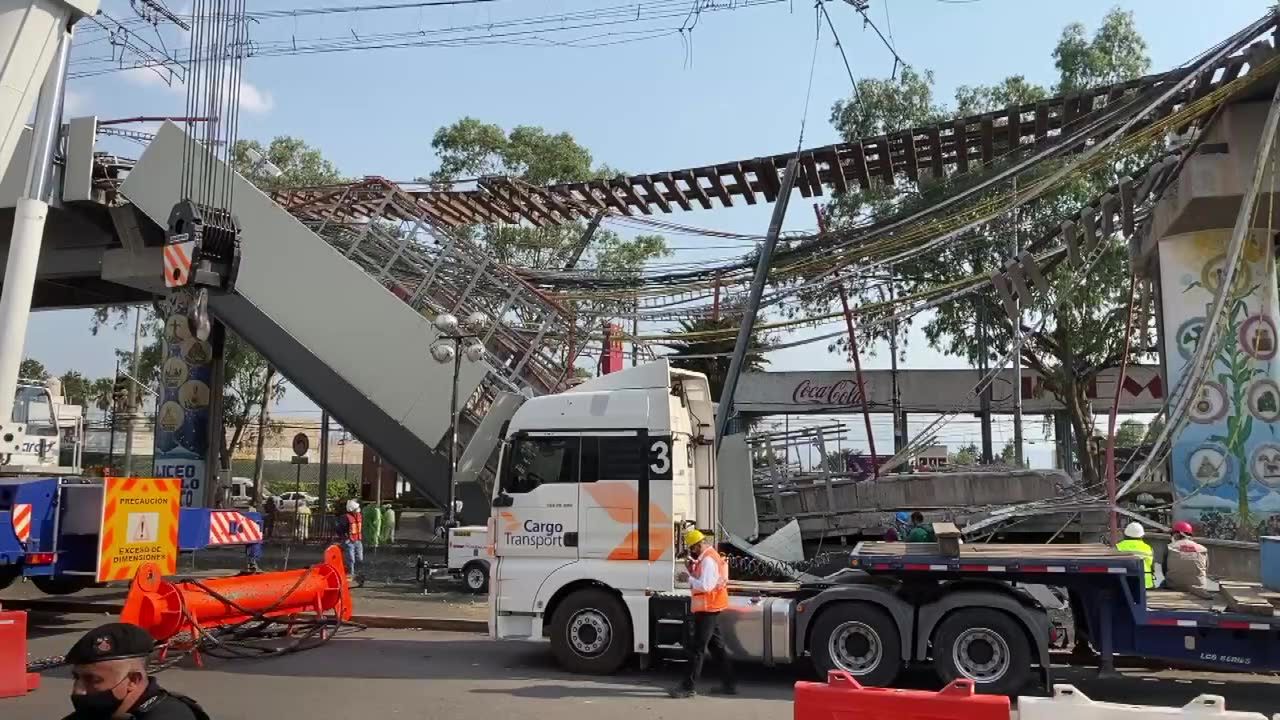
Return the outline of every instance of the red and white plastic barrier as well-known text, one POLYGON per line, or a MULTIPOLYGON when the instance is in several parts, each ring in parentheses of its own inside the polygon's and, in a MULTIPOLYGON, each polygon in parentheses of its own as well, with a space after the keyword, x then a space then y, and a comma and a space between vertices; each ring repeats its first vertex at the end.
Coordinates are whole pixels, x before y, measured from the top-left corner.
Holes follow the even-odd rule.
POLYGON ((209 545, 246 544, 262 542, 263 537, 261 529, 256 522, 239 511, 215 510, 210 513, 210 524, 209 545))
POLYGON ((0 698, 20 697, 39 688, 40 675, 27 672, 27 616, 25 612, 13 611, 0 611, 0 698))
MULTIPOLYGON (((1054 685, 1053 697, 1018 697, 1019 720, 1258 720, 1268 720, 1262 713, 1227 711, 1224 698, 1217 695, 1201 695, 1180 708, 1145 706, 1093 701, 1071 685, 1054 685)), ((1273 720, 1280 720, 1280 714, 1273 715, 1273 720)))
POLYGON ((826 683, 796 682, 794 697, 794 720, 842 720, 853 717, 863 720, 1010 720, 1010 702, 1006 696, 975 695, 973 681, 957 679, 941 691, 936 692, 882 688, 863 688, 849 673, 831 670, 826 683))

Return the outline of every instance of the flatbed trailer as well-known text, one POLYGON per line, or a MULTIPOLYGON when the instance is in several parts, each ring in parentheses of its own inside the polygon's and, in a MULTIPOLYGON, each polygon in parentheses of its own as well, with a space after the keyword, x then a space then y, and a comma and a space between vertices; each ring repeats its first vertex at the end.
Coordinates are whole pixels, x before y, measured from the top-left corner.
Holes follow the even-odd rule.
MULTIPOLYGON (((1043 600, 1047 586, 1066 590, 1079 628, 1098 651, 1101 672, 1113 672, 1116 655, 1134 655, 1228 671, 1256 671, 1280 668, 1280 618, 1231 611, 1223 604, 1176 591, 1144 589, 1141 559, 1102 545, 961 545, 958 554, 946 555, 935 542, 914 544, 869 542, 857 545, 849 556, 850 567, 815 582, 729 581, 730 607, 720 618, 725 639, 736 660, 775 666, 808 660, 820 674, 843 669, 868 686, 889 686, 909 667, 931 666, 942 682, 968 677, 983 692, 1017 694, 1034 680, 1049 689, 1053 681, 1049 645, 1052 623, 1043 600)), ((611 628, 610 642, 626 627, 644 666, 660 658, 682 659, 689 640, 689 593, 685 590, 636 594, 622 592, 612 601, 614 589, 597 583, 552 592, 536 634, 549 637, 557 658, 572 671, 612 674, 630 653, 603 640, 599 628, 611 628)), ((502 637, 503 619, 494 617, 496 635, 502 637)))
MULTIPOLYGON (((946 597, 979 584, 991 587, 1001 583, 1012 589, 1036 584, 1066 589, 1078 628, 1098 653, 1101 672, 1113 672, 1115 655, 1139 656, 1233 671, 1280 670, 1280 619, 1272 609, 1264 612, 1234 612, 1226 599, 1180 591, 1145 589, 1141 559, 1102 545, 961 545, 957 554, 945 554, 937 543, 898 543, 870 542, 857 545, 851 555, 851 566, 875 578, 888 579, 917 593, 930 588, 946 597)), ((916 616, 918 634, 927 636, 933 613, 916 616)))
MULTIPOLYGON (((104 485, 102 478, 0 478, 0 590, 19 578, 29 578, 41 592, 52 594, 70 594, 96 584, 104 485)), ((250 555, 256 558, 262 541, 260 513, 231 509, 181 508, 178 521, 178 552, 191 552, 215 547, 244 546, 250 555)))

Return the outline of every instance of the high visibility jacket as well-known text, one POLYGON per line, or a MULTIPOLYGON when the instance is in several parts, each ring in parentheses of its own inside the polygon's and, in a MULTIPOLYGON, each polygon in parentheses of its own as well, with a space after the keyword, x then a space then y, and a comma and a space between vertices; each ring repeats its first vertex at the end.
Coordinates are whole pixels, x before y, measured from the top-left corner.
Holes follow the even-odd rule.
POLYGON ((1145 588, 1154 588, 1154 552, 1150 545, 1140 539, 1128 538, 1115 545, 1117 550, 1134 554, 1142 558, 1144 568, 1145 588))
POLYGON ((348 512, 346 516, 348 527, 348 539, 354 541, 362 541, 362 532, 363 520, 359 512, 348 512))
POLYGON ((711 548, 706 548, 698 561, 699 566, 705 557, 715 563, 718 573, 718 581, 714 589, 704 592, 694 592, 692 596, 692 612, 697 613, 711 613, 720 612, 728 608, 729 603, 727 585, 729 570, 727 563, 717 551, 711 548))

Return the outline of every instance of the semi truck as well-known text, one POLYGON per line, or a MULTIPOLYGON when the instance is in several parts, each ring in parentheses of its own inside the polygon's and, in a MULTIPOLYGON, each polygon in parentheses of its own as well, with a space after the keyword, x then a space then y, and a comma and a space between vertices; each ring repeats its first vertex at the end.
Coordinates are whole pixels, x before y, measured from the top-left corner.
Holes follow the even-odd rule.
MULTIPOLYGON (((572 671, 610 675, 635 655, 643 666, 663 657, 683 657, 689 638, 690 592, 682 558, 682 530, 695 526, 708 532, 718 529, 713 406, 707 377, 659 361, 587 381, 565 392, 530 399, 512 416, 503 432, 490 521, 494 557, 490 574, 490 636, 502 640, 547 640, 558 663, 572 671)), ((734 658, 774 666, 809 661, 824 677, 829 670, 845 671, 867 686, 888 686, 909 666, 931 666, 943 682, 968 677, 982 692, 1015 693, 1034 679, 1051 683, 1046 586, 1065 589, 1079 628, 1097 650, 1103 670, 1112 669, 1115 655, 1125 654, 1196 663, 1217 669, 1254 671, 1280 668, 1280 621, 1270 616, 1236 613, 1185 593, 1147 590, 1139 558, 1102 545, 948 545, 867 542, 853 548, 845 567, 825 577, 744 583, 730 576, 730 606, 720 622, 734 658)))

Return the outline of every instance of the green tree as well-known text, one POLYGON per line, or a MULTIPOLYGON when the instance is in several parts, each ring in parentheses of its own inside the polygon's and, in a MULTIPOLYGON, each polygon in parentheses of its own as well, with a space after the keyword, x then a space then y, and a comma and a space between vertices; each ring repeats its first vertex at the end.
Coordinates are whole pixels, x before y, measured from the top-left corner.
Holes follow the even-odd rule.
POLYGON ((970 466, 976 464, 981 456, 981 452, 976 444, 971 443, 962 447, 956 452, 949 455, 948 460, 949 464, 961 466, 970 466))
POLYGON ((325 185, 339 183, 345 180, 331 161, 326 159, 321 152, 301 139, 286 135, 276 137, 266 146, 255 140, 238 140, 233 147, 233 165, 240 174, 262 190, 273 190, 282 188, 325 185), (269 172, 266 161, 281 172, 278 176, 269 172))
POLYGON ((78 371, 70 370, 60 376, 61 392, 64 399, 68 404, 81 406, 87 408, 93 405, 93 381, 88 380, 78 371))
MULTIPOLYGON (((531 186, 605 178, 618 174, 606 166, 594 166, 591 153, 566 132, 552 134, 539 127, 519 126, 507 132, 497 125, 466 117, 435 132, 431 145, 441 165, 428 179, 438 187, 447 187, 453 182, 483 176, 502 176, 531 186)), ((648 261, 669 255, 665 239, 658 235, 641 235, 629 239, 599 227, 582 248, 587 223, 575 222, 537 228, 520 225, 487 225, 471 227, 464 231, 470 238, 483 244, 500 262, 534 270, 561 270, 580 253, 575 268, 616 277, 636 276, 648 261)), ((620 309, 614 305, 571 303, 577 312, 604 313, 620 309)))
POLYGON ((107 412, 113 406, 113 401, 114 379, 109 377, 95 379, 91 385, 87 394, 87 399, 91 401, 91 406, 102 412, 107 412))
MULTIPOLYGON (((1049 275, 1052 291, 1024 311, 1024 331, 1045 323, 1042 330, 1026 335, 1021 354, 1023 364, 1041 374, 1046 389, 1067 406, 1086 485, 1101 478, 1097 459, 1087 452, 1088 439, 1096 433, 1087 388, 1100 371, 1117 364, 1122 354, 1128 279, 1127 251, 1121 243, 1108 243, 1087 278, 1079 278, 1065 262, 1049 275)), ((1117 172, 1105 171, 1075 180, 1018 211, 993 220, 960 241, 895 266, 894 291, 909 294, 968 276, 988 274, 1015 255, 1014 248, 1042 236, 1111 183, 1117 172)), ((1054 53, 1061 76, 1057 88, 1063 91, 1140 76, 1148 68, 1145 46, 1128 13, 1113 9, 1090 40, 1079 25, 1068 26, 1054 53)), ((931 74, 912 72, 895 81, 862 80, 857 83, 861 102, 842 100, 833 108, 832 121, 848 141, 888 129, 900 129, 928 123, 946 115, 933 96, 931 74)), ((943 304, 923 323, 924 334, 932 347, 977 363, 981 352, 1012 347, 1012 324, 995 293, 976 293, 960 301, 943 304)), ((923 207, 931 203, 939 190, 975 180, 969 177, 935 178, 925 173, 915 185, 899 177, 901 192, 877 188, 869 192, 853 191, 833 200, 827 211, 833 228, 850 227, 884 211, 923 207)), ((1042 99, 1047 91, 1016 75, 990 86, 967 86, 957 89, 955 101, 959 114, 980 112, 1042 99)), ((881 300, 884 284, 853 283, 852 288, 862 302, 881 300)), ((830 292, 803 299, 803 311, 829 307, 830 292)), ((885 335, 868 331, 868 341, 885 335)), ((833 347, 846 349, 842 340, 833 347)))
MULTIPOLYGON (((735 330, 741 323, 741 318, 724 316, 717 320, 709 318, 681 321, 673 339, 663 342, 662 346, 672 350, 668 357, 672 366, 705 374, 708 379, 713 402, 719 402, 729 368, 732 353, 736 343, 736 335, 726 335, 726 331, 735 330), (706 337, 699 336, 706 332, 706 337)), ((756 333, 748 344, 743 371, 762 370, 769 361, 762 355, 772 344, 766 336, 756 333)))
POLYGON ((1086 37, 1086 27, 1080 23, 1071 23, 1064 28, 1053 54, 1060 77, 1056 92, 1062 94, 1078 91, 1094 86, 1121 82, 1144 75, 1151 65, 1146 43, 1137 30, 1133 14, 1116 8, 1109 11, 1091 38, 1086 37))
POLYGON ((1115 446, 1122 448, 1136 448, 1140 446, 1144 437, 1147 432, 1147 426, 1140 421, 1133 419, 1127 419, 1122 422, 1117 429, 1115 437, 1115 446))
MULTIPOLYGON (((1005 465, 1014 467, 1018 466, 1016 459, 1016 448, 1013 442, 1009 440, 1002 448, 1000 454, 1000 462, 1005 465)), ((1029 463, 1024 456, 1022 467, 1029 467, 1029 463)))
POLYGON ((26 358, 20 363, 19 372, 19 377, 20 381, 37 381, 42 383, 48 379, 50 375, 43 363, 37 359, 31 358, 26 358))

